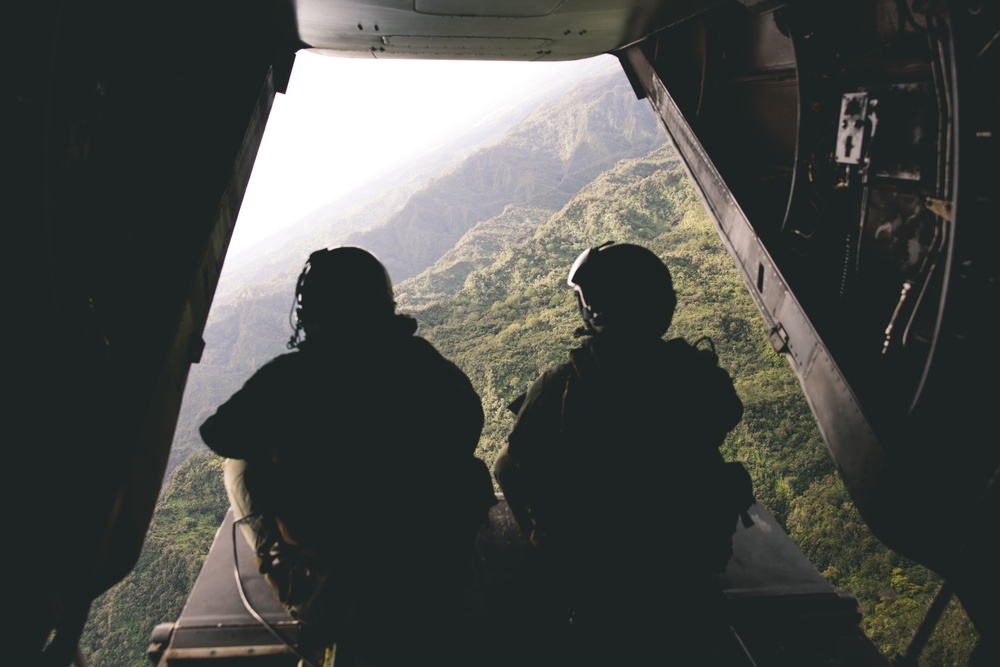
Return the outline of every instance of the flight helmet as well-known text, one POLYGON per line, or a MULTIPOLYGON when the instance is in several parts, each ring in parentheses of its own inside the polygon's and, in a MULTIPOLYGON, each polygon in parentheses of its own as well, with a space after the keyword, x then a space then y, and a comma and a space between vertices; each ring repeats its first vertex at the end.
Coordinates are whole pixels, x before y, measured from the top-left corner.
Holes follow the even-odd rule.
POLYGON ((287 347, 293 348, 298 346, 301 331, 305 330, 307 337, 311 331, 353 328, 367 329, 389 319, 395 312, 394 294, 390 277, 381 262, 366 250, 351 245, 335 248, 318 250, 310 254, 297 281, 294 305, 293 335, 287 347))
POLYGON ((596 247, 589 248, 579 255, 569 273, 567 283, 574 290, 585 326, 583 333, 602 333, 608 331, 619 333, 662 336, 670 326, 676 303, 676 297, 669 270, 660 258, 650 250, 635 244, 609 242, 596 247))

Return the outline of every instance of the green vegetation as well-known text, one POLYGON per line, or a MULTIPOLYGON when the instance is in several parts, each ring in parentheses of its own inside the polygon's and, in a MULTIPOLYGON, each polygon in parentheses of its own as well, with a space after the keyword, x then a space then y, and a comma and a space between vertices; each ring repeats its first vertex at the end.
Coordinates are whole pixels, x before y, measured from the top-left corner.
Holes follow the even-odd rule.
MULTIPOLYGON (((565 281, 569 266, 582 249, 610 240, 645 244, 663 257, 672 270, 680 303, 669 335, 694 339, 710 335, 745 404, 745 418, 723 444, 726 459, 743 461, 753 476, 758 501, 773 515, 832 585, 852 591, 861 606, 863 629, 887 657, 903 653, 941 582, 934 574, 886 549, 868 530, 840 482, 795 377, 786 361, 769 347, 765 326, 673 151, 646 131, 631 107, 614 96, 632 96, 626 86, 589 108, 580 99, 566 108, 537 114, 492 152, 476 153, 468 167, 434 183, 390 217, 381 236, 365 236, 367 240, 392 239, 385 248, 406 248, 396 259, 407 278, 395 286, 400 310, 416 316, 423 334, 468 374, 481 395, 487 420, 478 453, 490 464, 514 423, 507 406, 545 368, 566 358, 580 316, 565 281), (526 176, 557 157, 561 166, 529 182, 526 176), (618 144, 631 127, 642 150, 618 144), (421 220, 437 220, 443 227, 425 233, 421 220), (591 174, 581 165, 606 164, 591 174)), ((196 427, 262 363, 284 351, 294 280, 302 258, 275 272, 273 282, 245 287, 233 300, 217 306, 205 335, 208 346, 203 361, 193 368, 174 446, 174 473, 164 491, 140 561, 132 575, 96 602, 83 642, 88 663, 96 667, 144 664, 149 633, 158 622, 175 620, 226 509, 218 457, 203 454, 196 427)), ((952 602, 920 661, 921 667, 965 665, 977 636, 957 603, 952 602)))
POLYGON ((173 621, 178 617, 228 508, 228 502, 222 482, 222 459, 210 454, 193 454, 178 468, 162 492, 142 551, 136 566, 124 580, 95 601, 80 642, 86 664, 96 667, 146 667, 150 664, 145 652, 153 629, 158 623, 173 621))

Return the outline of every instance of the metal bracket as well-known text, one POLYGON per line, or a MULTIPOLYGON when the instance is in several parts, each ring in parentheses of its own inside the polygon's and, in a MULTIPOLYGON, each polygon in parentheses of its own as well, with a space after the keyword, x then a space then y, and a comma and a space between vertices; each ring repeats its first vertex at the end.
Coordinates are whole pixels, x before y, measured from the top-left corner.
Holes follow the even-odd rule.
POLYGON ((868 94, 864 92, 843 94, 842 100, 836 150, 836 162, 843 164, 860 164, 862 159, 862 148, 865 136, 868 105, 868 94))
POLYGON ((768 335, 769 340, 774 350, 779 354, 788 352, 788 348, 789 336, 780 323, 777 323, 770 331, 768 335))
POLYGON ((927 198, 925 201, 925 207, 939 217, 948 222, 952 222, 951 211, 951 203, 949 200, 945 200, 933 198, 927 198))

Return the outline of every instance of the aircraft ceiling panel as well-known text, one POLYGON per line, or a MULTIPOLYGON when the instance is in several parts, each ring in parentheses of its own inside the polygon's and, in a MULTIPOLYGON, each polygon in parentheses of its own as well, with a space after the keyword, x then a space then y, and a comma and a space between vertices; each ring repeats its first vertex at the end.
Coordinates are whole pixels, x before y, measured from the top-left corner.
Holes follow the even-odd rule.
POLYGON ((299 37, 310 47, 354 56, 503 60, 575 60, 609 52, 644 37, 650 17, 687 17, 716 4, 717 0, 680 0, 673 2, 658 0, 617 0, 613 2, 597 0, 521 0, 499 3, 477 0, 473 2, 452 0, 295 0, 295 8, 299 37))
POLYGON ((565 0, 508 0, 502 3, 498 3, 493 0, 414 0, 414 10, 418 13, 452 17, 469 16, 503 18, 519 18, 545 16, 552 13, 561 6, 566 4, 565 0))

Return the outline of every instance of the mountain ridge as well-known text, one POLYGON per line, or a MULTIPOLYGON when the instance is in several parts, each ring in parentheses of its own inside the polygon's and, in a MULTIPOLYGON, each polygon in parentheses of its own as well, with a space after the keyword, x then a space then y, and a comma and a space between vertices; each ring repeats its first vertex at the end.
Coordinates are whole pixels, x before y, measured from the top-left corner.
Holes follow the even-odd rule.
POLYGON ((609 57, 597 57, 579 63, 574 77, 557 77, 546 80, 545 85, 520 90, 505 104, 449 140, 376 176, 353 191, 324 204, 279 231, 227 258, 214 300, 214 304, 225 303, 235 297, 243 284, 269 280, 269 275, 299 266, 311 249, 343 244, 346 235, 377 227, 404 206, 408 199, 432 180, 460 166, 472 153, 493 146, 542 106, 567 94, 582 81, 599 76, 621 76, 621 69, 617 61, 609 57))
POLYGON ((508 204, 519 204, 557 211, 584 184, 621 159, 641 155, 666 141, 666 134, 646 102, 636 99, 630 85, 620 75, 610 71, 583 84, 563 98, 544 104, 494 146, 476 151, 458 167, 441 176, 411 198, 404 207, 376 229, 349 235, 343 242, 368 248, 384 263, 395 282, 406 280, 434 263, 468 231, 478 223, 500 214, 508 204))

